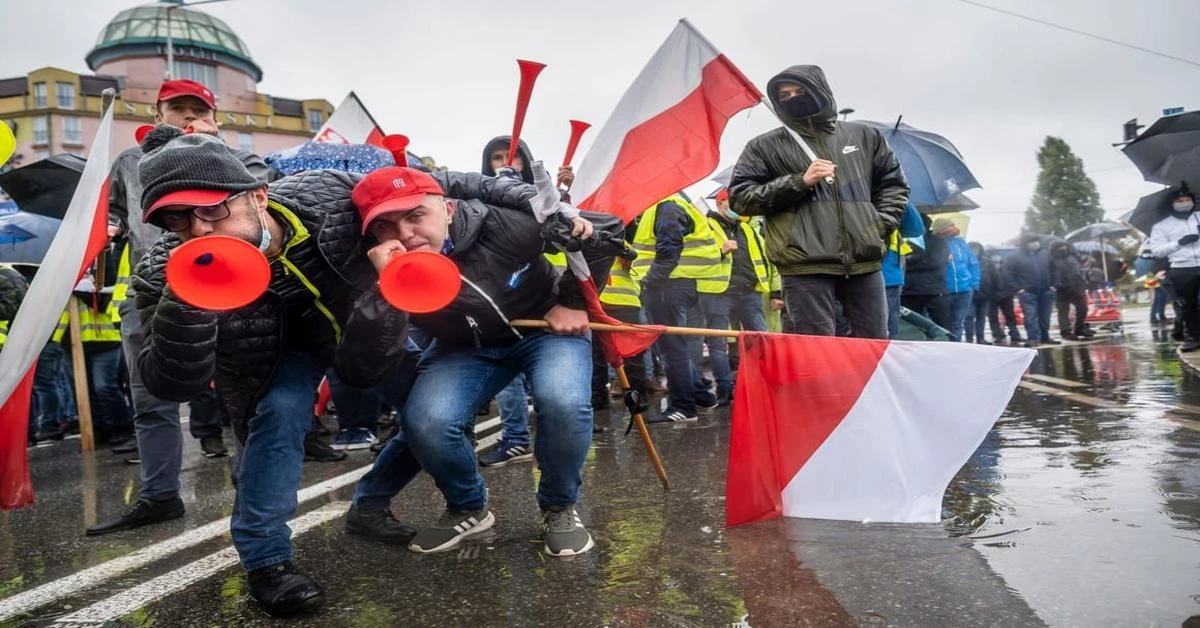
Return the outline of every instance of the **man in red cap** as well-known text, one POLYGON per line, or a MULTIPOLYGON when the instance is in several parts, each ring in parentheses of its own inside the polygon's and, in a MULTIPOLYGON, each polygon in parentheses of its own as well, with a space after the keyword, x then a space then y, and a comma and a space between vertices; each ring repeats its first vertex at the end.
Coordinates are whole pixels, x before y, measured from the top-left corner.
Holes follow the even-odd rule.
MULTIPOLYGON (((569 271, 560 277, 543 254, 546 240, 529 204, 536 188, 515 181, 472 174, 458 180, 439 173, 431 176, 409 168, 385 168, 370 174, 354 189, 353 200, 361 214, 375 264, 381 271, 387 260, 375 252, 437 251, 455 261, 464 282, 454 302, 437 312, 409 315, 412 323, 434 341, 422 355, 420 373, 400 413, 401 429, 379 455, 372 470, 358 484, 350 514, 386 513, 392 499, 418 472, 406 458, 411 454, 434 479, 446 501, 446 509, 436 523, 418 532, 408 549, 423 553, 446 551, 493 526, 496 520, 488 505, 487 492, 466 434, 478 406, 495 395, 519 373, 530 380, 538 412, 534 451, 540 472, 537 500, 542 513, 544 552, 554 556, 574 556, 591 550, 594 543, 575 509, 592 432, 590 393, 591 351, 585 303, 577 280, 569 271), (545 319, 551 330, 518 329, 509 323, 514 319, 545 319)), ((592 237, 592 222, 572 214, 572 237, 582 239, 585 254, 606 236, 620 240, 620 222, 592 237)))
MULTIPOLYGON (((347 384, 376 388, 391 404, 402 405, 417 364, 415 349, 406 339, 407 317, 384 302, 377 288, 376 275, 363 246, 359 215, 349 197, 360 176, 329 170, 309 171, 265 185, 218 139, 202 133, 185 134, 175 126, 159 125, 142 140, 145 155, 138 165, 143 220, 168 232, 142 258, 132 279, 143 339, 131 365, 140 372, 142 385, 157 398, 176 404, 194 397, 215 382, 243 449, 234 469, 237 492, 231 518, 232 540, 248 576, 250 593, 268 613, 281 617, 312 609, 323 600, 321 588, 293 564, 288 520, 295 512, 315 389, 331 365, 347 384), (218 313, 189 306, 165 280, 165 263, 177 244, 216 235, 234 237, 255 245, 270 263, 271 277, 267 291, 246 307, 218 313)), ((416 532, 385 513, 375 513, 376 521, 353 520, 370 528, 377 539, 407 541, 416 532)), ((391 248, 377 246, 369 255, 383 257, 391 248)))

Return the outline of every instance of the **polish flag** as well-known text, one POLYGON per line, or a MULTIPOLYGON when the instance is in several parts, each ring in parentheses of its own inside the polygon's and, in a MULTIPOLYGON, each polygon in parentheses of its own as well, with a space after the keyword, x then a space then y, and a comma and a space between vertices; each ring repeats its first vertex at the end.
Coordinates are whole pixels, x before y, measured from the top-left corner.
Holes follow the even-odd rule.
POLYGON ((328 143, 353 144, 371 144, 382 148, 383 133, 380 127, 354 92, 352 91, 344 99, 314 137, 312 141, 328 143))
POLYGON ((652 204, 704 178, 715 169, 719 161, 720 139, 729 118, 738 112, 756 105, 764 98, 752 82, 684 18, 637 77, 599 133, 581 164, 572 189, 572 197, 582 199, 578 208, 617 215, 628 223, 652 204))
POLYGON ((1030 350, 945 342, 907 342, 770 334, 742 334, 740 341, 741 358, 734 401, 726 493, 726 522, 729 527, 784 516, 788 517, 883 522, 939 522, 942 518, 942 497, 948 484, 981 443, 1007 405, 1036 352, 1030 350))
POLYGON ((0 354, 0 509, 19 508, 33 503, 33 495, 28 468, 26 442, 31 393, 36 361, 41 350, 51 336, 78 280, 107 242, 108 206, 108 178, 111 167, 113 110, 111 106, 103 117, 92 144, 88 159, 67 211, 17 314, 12 321, 5 345, 0 354))

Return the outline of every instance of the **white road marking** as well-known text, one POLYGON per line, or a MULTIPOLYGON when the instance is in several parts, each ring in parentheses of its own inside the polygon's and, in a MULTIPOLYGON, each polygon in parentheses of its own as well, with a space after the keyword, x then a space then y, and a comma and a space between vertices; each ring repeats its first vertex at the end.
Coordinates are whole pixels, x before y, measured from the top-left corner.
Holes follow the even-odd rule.
MULTIPOLYGON (((228 547, 184 566, 61 618, 51 625, 58 626, 73 625, 100 626, 129 614, 147 605, 184 589, 199 581, 238 564, 239 560, 236 549, 228 547)), ((288 522, 295 536, 343 515, 349 507, 349 502, 334 502, 317 510, 305 514, 288 522)))
POLYGON ((1089 385, 1080 382, 1043 375, 1037 374, 1026 374, 1024 377, 1026 378, 1059 385, 1071 388, 1085 388, 1089 385))
MULTIPOLYGON (((184 550, 208 541, 228 531, 231 520, 227 517, 212 522, 120 557, 105 562, 12 596, 0 600, 0 623, 93 587, 127 572, 140 568, 184 550)), ((372 465, 368 464, 341 475, 300 490, 297 494, 298 503, 304 503, 338 489, 352 484, 368 472, 372 465)), ((500 438, 498 434, 483 439, 476 448, 476 453, 481 452, 493 445, 500 438)), ((500 418, 493 417, 497 425, 500 418)))

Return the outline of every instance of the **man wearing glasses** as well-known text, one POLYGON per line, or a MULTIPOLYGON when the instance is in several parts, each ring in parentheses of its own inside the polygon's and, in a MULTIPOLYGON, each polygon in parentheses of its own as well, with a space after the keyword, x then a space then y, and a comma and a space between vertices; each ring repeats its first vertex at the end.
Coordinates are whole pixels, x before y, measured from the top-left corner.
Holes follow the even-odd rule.
MULTIPOLYGON (((144 221, 170 232, 146 253, 134 273, 133 285, 145 335, 136 361, 146 387, 156 396, 177 402, 189 399, 215 379, 243 447, 236 467, 237 491, 231 519, 231 533, 255 599, 271 615, 286 616, 316 608, 322 601, 322 590, 293 564, 288 521, 296 510, 305 438, 310 426, 314 390, 331 364, 346 383, 368 387, 387 377, 376 389, 398 407, 402 405, 417 362, 406 339, 407 316, 387 304, 379 293, 371 257, 387 257, 388 251, 363 247, 361 223, 350 194, 359 176, 333 171, 310 171, 265 185, 217 138, 161 124, 142 141, 145 154, 138 167, 144 221), (214 235, 232 236, 257 246, 272 264, 268 291, 249 306, 220 313, 193 308, 177 298, 163 277, 167 258, 179 243, 214 235), (367 364, 379 365, 376 372, 362 372, 367 364)), ((370 526, 379 534, 408 538, 415 532, 383 511, 370 526)))

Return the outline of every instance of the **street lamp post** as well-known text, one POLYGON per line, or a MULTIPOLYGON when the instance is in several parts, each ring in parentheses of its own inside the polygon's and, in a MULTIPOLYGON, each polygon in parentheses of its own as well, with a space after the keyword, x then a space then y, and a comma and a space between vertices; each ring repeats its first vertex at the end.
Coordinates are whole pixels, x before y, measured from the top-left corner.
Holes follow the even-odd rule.
POLYGON ((839 109, 838 114, 842 116, 843 121, 846 121, 848 115, 854 113, 856 109, 850 108, 844 108, 840 110, 839 109))
POLYGON ((174 76, 173 32, 171 20, 171 12, 179 8, 211 3, 229 1, 227 0, 198 0, 194 2, 186 2, 183 0, 163 0, 169 2, 173 5, 166 9, 166 27, 167 33, 166 37, 167 59, 165 76, 166 80, 171 80, 174 76))

